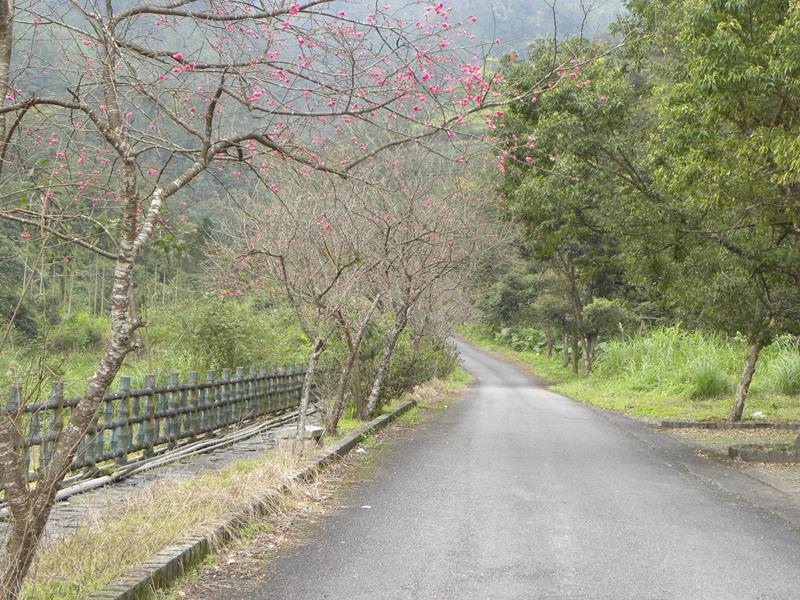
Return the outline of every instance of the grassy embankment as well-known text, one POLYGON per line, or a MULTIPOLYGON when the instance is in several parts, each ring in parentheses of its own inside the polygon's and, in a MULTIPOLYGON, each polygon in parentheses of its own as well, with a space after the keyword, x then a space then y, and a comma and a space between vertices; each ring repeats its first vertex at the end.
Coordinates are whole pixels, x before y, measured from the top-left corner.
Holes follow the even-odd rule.
MULTIPOLYGON (((464 337, 479 346, 502 354, 523 363, 534 374, 549 383, 551 389, 595 406, 653 420, 675 419, 686 420, 725 420, 728 415, 745 350, 744 341, 698 331, 688 331, 673 327, 655 330, 645 335, 606 343, 598 352, 592 375, 587 378, 563 368, 559 353, 549 360, 543 352, 511 347, 514 339, 496 333, 488 328, 473 325, 464 327, 459 331, 464 337)), ((796 340, 782 339, 765 349, 759 361, 745 410, 745 419, 752 418, 752 413, 762 413, 768 421, 800 420, 800 348, 796 340)))

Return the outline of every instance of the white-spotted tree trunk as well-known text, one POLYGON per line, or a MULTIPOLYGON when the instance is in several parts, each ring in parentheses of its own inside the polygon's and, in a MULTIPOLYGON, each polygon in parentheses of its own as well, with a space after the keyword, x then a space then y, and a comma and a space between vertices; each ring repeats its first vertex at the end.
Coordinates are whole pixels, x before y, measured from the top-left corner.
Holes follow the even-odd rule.
POLYGON ((758 358, 763 347, 763 342, 759 341, 751 341, 746 355, 742 372, 739 382, 737 386, 735 396, 730 415, 730 420, 734 422, 740 421, 742 417, 746 400, 751 382, 754 375, 758 358))
POLYGON ((293 446, 293 456, 298 459, 303 453, 305 441, 307 414, 311 393, 314 383, 314 379, 318 363, 321 356, 325 349, 325 343, 322 338, 316 337, 312 345, 312 350, 307 363, 307 367, 304 379, 299 409, 299 416, 293 446))
POLYGON ((132 346, 132 337, 140 322, 131 317, 130 306, 136 234, 137 206, 135 201, 130 201, 125 211, 124 224, 125 237, 121 240, 113 279, 110 342, 88 383, 86 390, 78 404, 71 412, 68 424, 59 438, 54 441, 52 458, 46 468, 42 470, 36 487, 31 489, 25 482, 24 463, 13 440, 17 426, 15 417, 10 415, 0 430, 0 456, 3 485, 11 514, 10 532, 7 539, 0 578, 0 600, 13 600, 17 599, 22 583, 30 567, 38 544, 55 501, 55 496, 71 465, 79 443, 91 425, 104 396, 117 374, 132 346))

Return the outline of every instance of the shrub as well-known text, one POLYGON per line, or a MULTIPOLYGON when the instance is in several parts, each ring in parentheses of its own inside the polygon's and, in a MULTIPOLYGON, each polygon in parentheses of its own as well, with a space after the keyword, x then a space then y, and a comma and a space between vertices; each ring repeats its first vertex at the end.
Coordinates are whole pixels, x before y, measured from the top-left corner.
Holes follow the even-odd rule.
POLYGON ((92 350, 97 350, 103 347, 108 339, 110 332, 108 318, 91 315, 84 311, 78 311, 68 316, 50 330, 48 337, 50 348, 55 351, 60 352, 92 350))
MULTIPOLYGON (((222 299, 215 298, 158 311, 149 315, 148 326, 143 332, 144 343, 148 352, 178 355, 180 365, 192 365, 193 370, 233 368, 240 366, 280 366, 304 363, 308 354, 308 345, 290 311, 260 305, 255 301, 222 299)), ((174 362, 168 356, 168 362, 174 362)))
POLYGON ((725 374, 720 371, 718 366, 706 360, 699 360, 690 370, 689 382, 691 386, 691 390, 690 394, 692 398, 700 399, 709 398, 721 395, 730 391, 730 380, 725 374))
POLYGON ((441 339, 430 336, 426 336, 420 339, 416 348, 412 344, 409 335, 403 335, 398 343, 391 365, 384 390, 383 397, 387 399, 400 397, 403 393, 411 390, 417 385, 427 382, 435 378, 444 379, 458 366, 458 353, 452 345, 441 339))
POLYGON ((545 344, 545 339, 543 333, 538 329, 531 327, 504 327, 498 332, 494 334, 493 338, 496 343, 506 346, 518 351, 529 351, 538 352, 545 344))

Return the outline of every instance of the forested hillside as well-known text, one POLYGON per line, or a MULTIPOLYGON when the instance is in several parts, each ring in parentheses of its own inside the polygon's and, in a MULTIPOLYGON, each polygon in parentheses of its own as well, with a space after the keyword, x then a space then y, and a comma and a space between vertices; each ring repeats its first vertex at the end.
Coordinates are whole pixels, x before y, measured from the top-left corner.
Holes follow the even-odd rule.
POLYGON ((622 0, 596 0, 592 2, 577 0, 559 0, 555 2, 546 2, 542 0, 500 0, 489 2, 478 0, 465 0, 454 4, 455 13, 463 18, 473 14, 479 17, 478 26, 479 35, 486 40, 500 39, 505 48, 514 48, 522 52, 530 42, 537 38, 553 36, 555 23, 556 34, 559 38, 578 34, 582 31, 588 37, 601 37, 607 34, 608 27, 624 10, 622 0))

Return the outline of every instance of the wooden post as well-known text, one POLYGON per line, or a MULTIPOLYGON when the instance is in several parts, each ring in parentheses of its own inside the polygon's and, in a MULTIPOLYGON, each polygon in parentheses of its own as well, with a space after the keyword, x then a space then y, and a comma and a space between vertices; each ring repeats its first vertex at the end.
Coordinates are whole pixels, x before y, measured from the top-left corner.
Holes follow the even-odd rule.
POLYGON ((145 374, 145 387, 148 393, 145 399, 145 419, 141 426, 141 430, 144 435, 142 444, 144 457, 150 457, 154 455, 154 448, 158 434, 158 421, 155 415, 157 408, 156 398, 154 390, 155 386, 155 378, 153 374, 145 374))
POLYGON ((156 417, 155 424, 155 432, 154 443, 159 444, 168 439, 169 423, 169 418, 167 414, 167 395, 163 392, 158 392, 156 395, 156 401, 157 413, 161 415, 160 417, 156 417))
POLYGON ((220 392, 221 418, 218 424, 219 427, 223 427, 228 425, 232 422, 232 417, 230 401, 230 373, 229 369, 223 369, 222 374, 222 378, 220 388, 220 392))
POLYGON ((111 400, 104 399, 103 422, 101 426, 98 419, 96 446, 96 453, 95 460, 101 462, 107 459, 105 447, 105 431, 112 429, 113 415, 113 405, 111 400))
POLYGON ((169 375, 169 383, 170 391, 168 392, 167 403, 168 412, 167 423, 167 429, 166 433, 169 446, 171 449, 175 446, 177 439, 179 426, 179 421, 177 413, 178 397, 178 388, 179 377, 177 373, 173 373, 169 375))
POLYGON ((52 383, 50 399, 55 406, 52 410, 48 433, 50 439, 43 443, 41 464, 44 466, 49 463, 52 456, 52 450, 56 441, 60 437, 64 424, 63 417, 64 387, 62 382, 52 383))
POLYGON ((193 439, 199 432, 199 421, 198 376, 197 372, 190 372, 188 378, 188 383, 191 387, 187 392, 187 406, 189 410, 186 421, 188 431, 193 439))
POLYGON ((212 432, 216 426, 216 385, 214 384, 215 374, 215 370, 208 370, 206 373, 205 382, 210 385, 206 388, 204 396, 205 404, 205 432, 212 432))
POLYGON ((293 405, 294 396, 295 378, 296 369, 295 365, 290 365, 288 369, 288 373, 286 385, 287 407, 289 407, 293 405))
POLYGON ((196 414, 197 429, 196 434, 204 433, 207 429, 207 421, 206 396, 207 388, 203 387, 202 388, 198 382, 197 387, 196 403, 197 407, 196 414))
POLYGON ((118 402, 117 413, 112 432, 111 443, 111 452, 117 465, 125 465, 127 462, 127 457, 130 428, 129 418, 130 414, 129 407, 130 377, 123 375, 120 379, 120 392, 125 395, 118 402))
POLYGON ((267 399, 265 394, 266 390, 266 367, 263 366, 259 368, 258 380, 257 381, 256 392, 258 400, 258 416, 265 415, 267 408, 267 399))
POLYGON ((80 441, 78 448, 78 463, 84 466, 89 474, 96 469, 97 443, 96 438, 98 434, 99 422, 99 411, 96 411, 94 417, 90 426, 80 441))
POLYGON ((267 381, 267 410, 269 413, 273 412, 274 408, 275 379, 276 373, 275 367, 274 366, 270 368, 269 375, 267 381))
POLYGON ((29 476, 31 469, 31 449, 38 439, 38 443, 42 444, 41 435, 41 428, 39 411, 35 411, 31 416, 28 439, 25 444, 24 457, 24 475, 26 482, 29 480, 29 476))
POLYGON ((235 395, 236 422, 239 423, 243 420, 243 414, 245 394, 245 383, 243 382, 244 374, 244 367, 237 367, 235 373, 236 378, 235 389, 235 395))
POLYGON ((138 422, 141 415, 141 400, 138 395, 134 397, 130 396, 130 416, 128 421, 127 440, 126 454, 129 454, 134 445, 134 430, 136 430, 136 434, 137 442, 141 440, 142 436, 141 437, 142 424, 138 422))
POLYGON ((286 371, 283 367, 278 369, 276 384, 277 384, 277 395, 278 405, 280 409, 286 409, 286 396, 285 391, 286 371))
POLYGON ((251 366, 248 372, 248 376, 249 380, 246 387, 247 389, 247 393, 245 405, 246 418, 252 418, 258 415, 257 407, 257 403, 258 399, 256 394, 257 382, 256 378, 257 376, 257 371, 255 367, 251 366))

